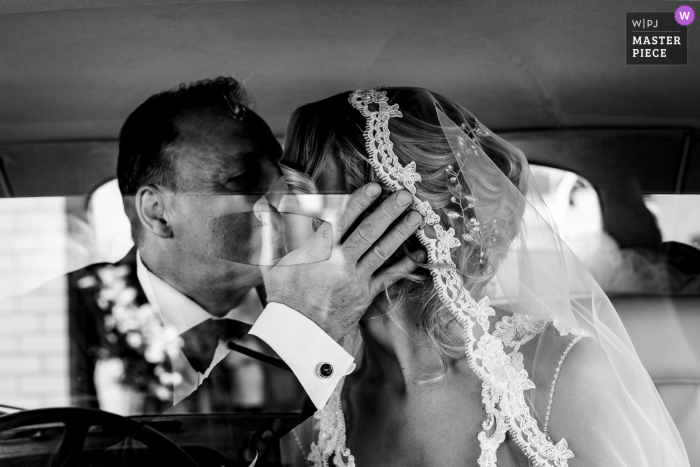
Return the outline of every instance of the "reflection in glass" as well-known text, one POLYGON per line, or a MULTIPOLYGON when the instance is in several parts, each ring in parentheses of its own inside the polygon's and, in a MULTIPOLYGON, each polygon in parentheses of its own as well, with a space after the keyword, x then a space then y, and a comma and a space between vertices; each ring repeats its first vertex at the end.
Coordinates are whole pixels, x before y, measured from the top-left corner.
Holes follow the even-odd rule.
POLYGON ((647 293, 651 292, 696 293, 700 290, 700 216, 688 215, 700 211, 700 196, 686 195, 644 195, 644 204, 656 218, 663 242, 658 249, 642 248, 622 248, 603 228, 601 205, 596 191, 590 183, 579 175, 560 169, 531 165, 532 172, 542 196, 549 208, 560 235, 604 290, 609 293, 647 293))
POLYGON ((15 467, 33 467, 37 465, 52 465, 59 452, 62 443, 66 435, 66 424, 58 423, 36 423, 6 430, 0 432, 0 450, 3 460, 15 467))
MULTIPOLYGON (((253 265, 273 266, 284 256, 306 240, 313 234, 314 228, 325 221, 312 216, 298 213, 273 211, 262 214, 255 212, 242 212, 226 214, 210 219, 207 224, 207 252, 211 256, 231 262, 253 265)), ((324 254, 309 261, 326 261, 331 253, 330 247, 324 254)), ((297 261, 290 266, 301 264, 297 261)))

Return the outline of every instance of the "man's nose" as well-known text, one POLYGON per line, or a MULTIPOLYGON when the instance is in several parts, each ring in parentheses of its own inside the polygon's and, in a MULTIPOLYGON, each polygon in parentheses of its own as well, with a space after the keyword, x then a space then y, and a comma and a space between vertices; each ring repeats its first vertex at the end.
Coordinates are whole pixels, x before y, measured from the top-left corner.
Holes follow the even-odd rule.
POLYGON ((292 195, 286 183, 284 177, 280 175, 270 187, 264 196, 268 203, 274 207, 279 210, 285 197, 292 195))

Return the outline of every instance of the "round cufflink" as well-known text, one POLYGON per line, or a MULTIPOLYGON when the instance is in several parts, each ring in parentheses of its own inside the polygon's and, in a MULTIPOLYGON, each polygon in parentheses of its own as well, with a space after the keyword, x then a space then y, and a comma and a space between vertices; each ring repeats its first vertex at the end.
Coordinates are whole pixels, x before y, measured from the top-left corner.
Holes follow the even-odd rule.
POLYGON ((324 362, 322 362, 317 365, 316 370, 318 376, 322 378, 330 378, 333 374, 333 367, 330 363, 324 362))

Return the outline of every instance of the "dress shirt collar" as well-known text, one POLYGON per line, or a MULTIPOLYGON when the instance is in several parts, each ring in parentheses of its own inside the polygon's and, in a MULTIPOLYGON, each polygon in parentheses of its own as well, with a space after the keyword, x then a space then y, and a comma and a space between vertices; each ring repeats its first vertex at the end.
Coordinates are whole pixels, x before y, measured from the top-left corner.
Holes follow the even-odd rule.
POLYGON ((224 317, 220 318, 210 314, 189 298, 149 270, 143 262, 137 250, 137 277, 150 304, 160 312, 165 326, 170 328, 179 335, 209 319, 234 319, 251 324, 255 321, 262 311, 262 305, 254 287, 244 296, 239 305, 227 313, 224 317))

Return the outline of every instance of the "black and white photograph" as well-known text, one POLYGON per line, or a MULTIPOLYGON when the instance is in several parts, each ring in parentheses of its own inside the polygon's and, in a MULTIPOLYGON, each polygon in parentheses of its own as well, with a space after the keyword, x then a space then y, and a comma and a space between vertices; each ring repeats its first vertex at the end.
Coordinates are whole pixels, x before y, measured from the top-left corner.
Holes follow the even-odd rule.
POLYGON ((0 467, 700 467, 700 18, 700 0, 641 0, 444 0, 0 0, 0 467))

